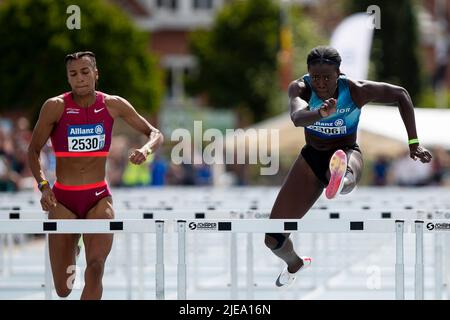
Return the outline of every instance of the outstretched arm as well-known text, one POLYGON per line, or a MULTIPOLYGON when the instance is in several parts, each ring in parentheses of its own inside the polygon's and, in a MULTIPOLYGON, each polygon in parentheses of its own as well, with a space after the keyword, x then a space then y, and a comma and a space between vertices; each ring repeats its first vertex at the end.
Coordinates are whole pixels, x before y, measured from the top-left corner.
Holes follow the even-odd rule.
POLYGON ((148 142, 144 144, 141 148, 137 149, 130 155, 129 160, 135 164, 140 164, 144 162, 149 154, 161 146, 164 140, 162 133, 150 124, 146 119, 142 117, 128 101, 118 96, 109 96, 112 98, 108 101, 108 105, 116 110, 119 117, 121 117, 131 126, 148 137, 148 142))
POLYGON ((332 98, 325 101, 320 109, 314 110, 309 110, 308 102, 301 98, 305 95, 306 87, 304 83, 298 80, 291 82, 288 89, 290 112, 291 120, 297 128, 298 126, 305 127, 314 123, 315 122, 336 112, 336 100, 332 98))
POLYGON ((387 83, 370 81, 350 81, 350 88, 353 100, 358 106, 362 106, 370 102, 380 103, 395 104, 397 105, 408 135, 410 154, 411 158, 415 160, 420 159, 421 162, 426 163, 430 162, 432 157, 430 153, 424 148, 420 146, 416 129, 415 117, 414 112, 414 107, 410 96, 406 89, 399 86, 392 85, 387 83))
MULTIPOLYGON (((53 98, 47 100, 42 107, 40 113, 39 118, 34 129, 29 147, 28 148, 28 159, 30 168, 33 175, 37 182, 39 183, 46 179, 40 160, 40 153, 42 148, 48 140, 55 123, 64 107, 58 99, 59 98, 53 98)), ((49 185, 48 184, 43 186, 42 191, 41 204, 43 211, 49 211, 51 207, 56 207, 57 203, 56 199, 49 185)))

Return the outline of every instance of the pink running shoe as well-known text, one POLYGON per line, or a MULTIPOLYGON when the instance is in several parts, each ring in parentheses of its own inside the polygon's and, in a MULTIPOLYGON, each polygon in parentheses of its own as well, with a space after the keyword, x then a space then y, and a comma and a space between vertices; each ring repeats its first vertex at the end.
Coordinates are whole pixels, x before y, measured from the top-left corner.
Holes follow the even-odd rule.
POLYGON ((325 194, 328 199, 332 199, 336 197, 341 191, 343 187, 344 182, 344 178, 347 168, 347 157, 344 151, 338 149, 333 155, 330 160, 329 164, 330 174, 330 178, 328 186, 327 185, 325 194))

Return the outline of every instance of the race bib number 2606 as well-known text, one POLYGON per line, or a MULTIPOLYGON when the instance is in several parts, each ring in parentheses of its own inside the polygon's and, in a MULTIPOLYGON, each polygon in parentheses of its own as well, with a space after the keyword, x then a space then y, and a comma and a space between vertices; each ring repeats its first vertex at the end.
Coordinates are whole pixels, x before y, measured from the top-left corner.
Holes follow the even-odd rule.
POLYGON ((69 152, 84 152, 95 151, 103 149, 105 142, 105 132, 104 128, 102 124, 89 124, 87 125, 79 125, 69 126, 68 131, 68 146, 69 152))
POLYGON ((319 132, 325 135, 331 136, 336 135, 341 135, 346 134, 347 130, 346 131, 346 126, 336 127, 327 127, 311 125, 307 127, 307 128, 314 131, 319 132))

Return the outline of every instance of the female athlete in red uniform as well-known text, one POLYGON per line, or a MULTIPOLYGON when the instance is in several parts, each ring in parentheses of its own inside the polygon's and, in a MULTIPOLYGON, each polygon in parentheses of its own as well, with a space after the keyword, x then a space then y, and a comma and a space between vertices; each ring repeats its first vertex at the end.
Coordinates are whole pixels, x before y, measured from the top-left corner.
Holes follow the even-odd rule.
MULTIPOLYGON (((135 164, 142 164, 150 153, 164 143, 162 134, 139 115, 130 103, 121 97, 106 94, 95 90, 95 86, 98 79, 95 56, 92 52, 78 52, 66 56, 65 60, 68 80, 71 87, 71 91, 47 100, 42 107, 38 121, 34 129, 29 149, 29 160, 31 169, 42 193, 41 201, 42 209, 49 212, 49 219, 114 219, 111 194, 105 179, 105 171, 106 161, 111 142, 113 123, 116 118, 122 118, 132 127, 148 137, 148 142, 130 155, 129 160, 135 164), (56 156, 56 174, 57 180, 52 189, 46 179, 39 160, 40 151, 50 137, 56 156)), ((56 292, 61 297, 67 297, 72 289, 73 270, 76 263, 77 245, 80 235, 70 234, 49 235, 50 258, 56 292)), ((100 299, 102 295, 102 279, 105 262, 112 246, 113 234, 83 234, 83 241, 85 245, 87 266, 85 272, 85 285, 80 299, 100 299)))

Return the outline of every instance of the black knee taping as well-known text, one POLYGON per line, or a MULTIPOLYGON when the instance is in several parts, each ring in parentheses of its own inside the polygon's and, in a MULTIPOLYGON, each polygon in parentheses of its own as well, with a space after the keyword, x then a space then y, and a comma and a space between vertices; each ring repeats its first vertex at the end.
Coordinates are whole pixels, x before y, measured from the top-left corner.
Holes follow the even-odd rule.
POLYGON ((276 244, 274 248, 270 248, 273 250, 274 250, 278 249, 282 247, 287 238, 284 234, 280 233, 267 233, 266 235, 271 237, 276 240, 276 244))

